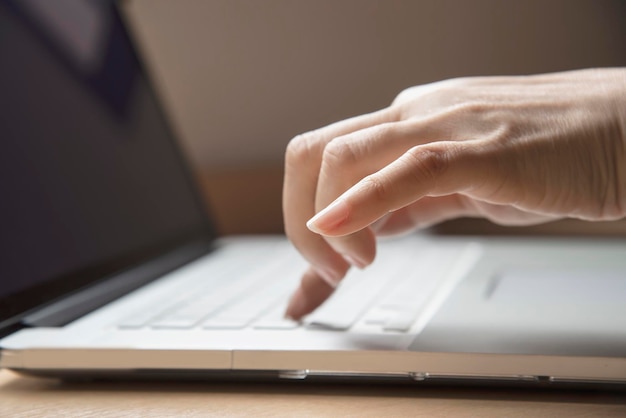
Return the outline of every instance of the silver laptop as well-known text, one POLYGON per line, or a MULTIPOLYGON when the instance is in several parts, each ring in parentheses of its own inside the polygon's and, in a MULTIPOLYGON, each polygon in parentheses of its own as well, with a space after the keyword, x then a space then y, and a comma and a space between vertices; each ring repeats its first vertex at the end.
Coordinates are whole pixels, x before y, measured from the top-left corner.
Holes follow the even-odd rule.
POLYGON ((2 143, 0 154, 0 337, 0 367, 27 374, 85 378, 263 379, 385 381, 423 384, 436 383, 507 384, 536 386, 601 385, 626 388, 626 241, 438 237, 422 233, 382 242, 376 263, 364 271, 351 273, 322 307, 298 323, 283 318, 287 300, 307 265, 284 237, 237 237, 218 240, 117 11, 106 2, 72 2, 61 18, 48 1, 4 1, 0 1, 0 124, 2 143))

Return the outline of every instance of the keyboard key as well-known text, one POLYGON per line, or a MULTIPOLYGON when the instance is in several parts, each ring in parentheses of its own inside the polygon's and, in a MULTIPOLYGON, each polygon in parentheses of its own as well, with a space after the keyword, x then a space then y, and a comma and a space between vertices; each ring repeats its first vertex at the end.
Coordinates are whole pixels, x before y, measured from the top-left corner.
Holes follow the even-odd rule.
POLYGON ((189 329, 194 327, 199 321, 195 318, 189 318, 180 317, 176 318, 169 318, 162 320, 156 321, 150 324, 150 328, 161 329, 189 329))
POLYGON ((387 310, 379 309, 374 309, 367 312, 363 319, 363 323, 370 325, 382 325, 389 320, 394 313, 387 310))
POLYGON ((376 307, 390 313, 389 317, 382 325, 383 330, 388 331, 407 332, 416 321, 424 306, 439 286, 450 268, 449 260, 456 260, 461 254, 462 248, 446 249, 439 249, 425 253, 426 256, 416 269, 387 294, 376 307))
POLYGON ((301 325, 300 322, 289 319, 284 317, 286 307, 286 303, 280 303, 277 307, 273 308, 270 312, 266 314, 253 324, 254 329, 288 330, 297 328, 301 325))
POLYGON ((284 318, 285 319, 273 319, 275 320, 267 319, 261 320, 254 324, 253 329, 275 330, 288 330, 297 328, 301 325, 299 322, 284 318))
POLYGON ((412 325, 415 321, 417 316, 417 312, 400 312, 383 323, 383 330, 388 331, 392 331, 405 332, 409 331, 412 325))
POLYGON ((121 329, 139 329, 143 328, 152 317, 142 317, 135 314, 130 317, 121 321, 117 326, 121 329))
POLYGON ((347 330, 359 319, 388 284, 388 279, 398 273, 399 265, 394 263, 394 268, 390 269, 387 263, 374 264, 364 271, 352 271, 339 286, 333 295, 317 310, 304 320, 307 326, 311 328, 323 327, 335 330, 347 330))
POLYGON ((224 317, 220 318, 214 318, 207 321, 203 325, 204 329, 242 329, 246 327, 250 321, 244 318, 227 318, 224 317))
POLYGON ((160 329, 173 328, 177 329, 186 328, 192 328, 200 323, 204 319, 220 308, 220 304, 212 298, 203 297, 191 303, 184 303, 178 308, 156 320, 150 323, 150 327, 160 329))
MULTIPOLYGON (((291 262, 285 263, 279 256, 268 263, 263 264, 254 269, 249 267, 246 275, 227 281, 216 292, 210 288, 196 294, 150 324, 153 329, 181 329, 192 328, 201 324, 206 329, 238 329, 244 327, 272 306, 277 299, 284 296, 288 289, 294 285, 277 272, 291 266, 291 262)), ((298 258, 295 262, 302 263, 298 258)))

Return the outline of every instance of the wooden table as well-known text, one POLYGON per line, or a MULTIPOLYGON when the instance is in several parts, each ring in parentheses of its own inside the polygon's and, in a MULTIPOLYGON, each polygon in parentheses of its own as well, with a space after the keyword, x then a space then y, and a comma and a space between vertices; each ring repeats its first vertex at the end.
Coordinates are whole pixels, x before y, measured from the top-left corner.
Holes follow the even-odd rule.
POLYGON ((121 417, 130 416, 153 417, 165 416, 190 417, 222 416, 271 417, 277 416, 304 417, 384 417, 419 416, 493 417, 626 417, 626 393, 595 392, 549 391, 518 389, 461 388, 359 385, 304 385, 297 382, 270 384, 251 383, 113 382, 64 383, 56 380, 21 377, 3 369, 0 373, 0 417, 121 417))

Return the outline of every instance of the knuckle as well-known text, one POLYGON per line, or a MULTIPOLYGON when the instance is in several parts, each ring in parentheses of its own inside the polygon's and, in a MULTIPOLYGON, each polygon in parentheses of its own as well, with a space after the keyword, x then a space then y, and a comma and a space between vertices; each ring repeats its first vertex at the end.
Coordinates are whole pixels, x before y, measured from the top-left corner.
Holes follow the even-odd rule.
POLYGON ((427 147, 414 147, 407 152, 404 157, 411 168, 409 171, 420 181, 429 180, 434 180, 442 176, 448 169, 450 162, 450 152, 448 148, 440 145, 432 145, 427 147))
POLYGON ((376 126, 342 136, 337 137, 328 142, 324 148, 322 156, 322 165, 324 169, 343 170, 350 170, 361 165, 363 161, 372 158, 381 143, 389 142, 396 135, 398 127, 396 123, 387 122, 376 126))
POLYGON ((285 159, 287 164, 297 166, 308 161, 316 155, 318 154, 317 136, 314 131, 312 131, 307 133, 301 134, 295 137, 291 140, 289 142, 286 149, 285 159))
POLYGON ((400 92, 393 101, 391 105, 398 105, 406 102, 417 95, 419 93, 420 89, 421 86, 415 86, 404 89, 400 92))
POLYGON ((322 160, 324 165, 328 165, 331 167, 344 167, 353 165, 359 160, 358 153, 354 146, 343 137, 338 137, 329 142, 324 149, 322 160))
POLYGON ((427 84, 419 85, 410 87, 403 90, 397 95, 393 103, 398 104, 403 103, 417 96, 429 93, 435 92, 439 94, 459 91, 459 90, 471 87, 475 85, 478 79, 477 77, 455 77, 427 84))
POLYGON ((465 87, 472 86, 476 84, 481 80, 481 77, 467 76, 461 76, 463 77, 458 77, 452 78, 448 80, 449 85, 455 87, 465 87))
POLYGON ((363 178, 361 182, 361 187, 367 194, 369 196, 377 202, 383 202, 387 200, 390 193, 390 186, 378 175, 373 174, 363 178))
POLYGON ((370 139, 375 143, 380 142, 384 142, 395 137, 398 131, 398 124, 394 123, 385 123, 379 125, 374 129, 370 133, 370 139))
POLYGON ((454 106, 451 111, 464 115, 467 115, 473 117, 486 114, 488 111, 492 110, 493 106, 483 101, 473 100, 469 100, 471 101, 464 102, 454 106))

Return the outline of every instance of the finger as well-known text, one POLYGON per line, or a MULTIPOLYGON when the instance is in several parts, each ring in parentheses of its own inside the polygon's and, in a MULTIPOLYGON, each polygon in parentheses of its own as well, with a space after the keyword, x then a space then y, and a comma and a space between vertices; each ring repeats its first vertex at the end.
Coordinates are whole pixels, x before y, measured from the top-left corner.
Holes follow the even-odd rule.
POLYGON ((466 204, 468 207, 468 216, 475 216, 482 217, 497 224, 505 226, 521 226, 534 225, 559 219, 562 217, 557 215, 537 212, 521 208, 511 205, 494 204, 476 199, 466 198, 466 204))
POLYGON ((299 287, 291 297, 286 311, 285 316, 293 319, 298 320, 318 307, 332 294, 334 288, 327 283, 321 282, 315 270, 309 268, 303 276, 299 287))
MULTIPOLYGON (((381 124, 354 132, 331 140, 324 149, 316 195, 315 209, 321 210, 364 177, 373 173, 392 162, 413 146, 435 141, 443 135, 448 135, 439 128, 443 127, 447 130, 449 123, 438 123, 443 115, 434 115, 423 119, 381 124)), ((349 235, 338 237, 327 237, 327 241, 332 248, 352 264, 362 268, 370 264, 375 256, 375 235, 367 228, 349 235)))
POLYGON ((530 212, 508 205, 498 205, 480 201, 458 194, 454 194, 438 197, 424 197, 414 203, 399 210, 390 213, 384 218, 385 222, 378 226, 375 231, 378 236, 396 235, 416 229, 427 228, 439 223, 461 217, 481 217, 500 225, 513 226, 531 225, 556 220, 555 216, 530 212))
POLYGON ((392 163, 375 173, 366 177, 310 220, 307 225, 312 231, 328 236, 343 236, 364 228, 391 211, 397 210, 414 202, 425 196, 437 196, 481 189, 483 193, 495 190, 502 182, 494 155, 484 151, 479 141, 447 142, 432 143, 412 148, 392 163))
POLYGON ((465 202, 465 197, 457 194, 453 194, 439 197, 425 197, 410 205, 388 214, 385 218, 385 222, 378 226, 375 232, 379 236, 384 236, 395 235, 418 229, 423 229, 445 221, 465 216, 476 216, 475 212, 465 202))
MULTIPOLYGON (((317 186, 315 206, 318 210, 323 208, 365 176, 377 171, 395 159, 404 152, 411 136, 405 128, 407 124, 399 123, 386 123, 363 129, 334 139, 327 144, 323 153, 319 179, 317 186)), ((375 237, 372 231, 367 228, 346 236, 325 239, 331 247, 351 264, 360 268, 364 268, 374 260, 376 251, 375 237)))
POLYGON ((391 120, 395 117, 394 111, 390 109, 380 111, 339 122, 318 130, 300 136, 291 141, 288 147, 285 160, 285 177, 283 193, 283 205, 285 229, 288 236, 296 247, 315 269, 321 279, 336 284, 345 274, 349 267, 348 263, 338 254, 319 236, 311 233, 306 227, 306 222, 315 212, 315 197, 323 150, 326 144, 334 138, 348 133, 391 120))

